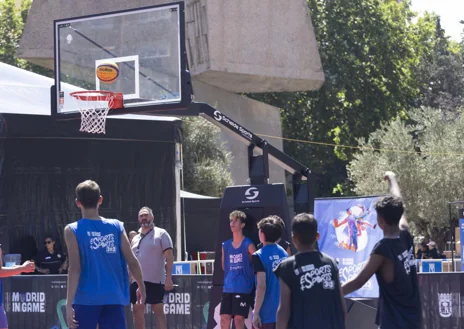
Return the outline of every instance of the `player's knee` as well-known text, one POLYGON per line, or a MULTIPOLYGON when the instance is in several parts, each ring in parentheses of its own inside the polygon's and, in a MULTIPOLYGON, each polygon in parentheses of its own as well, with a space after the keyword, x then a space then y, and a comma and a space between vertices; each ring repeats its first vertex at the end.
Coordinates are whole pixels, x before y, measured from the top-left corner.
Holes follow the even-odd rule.
POLYGON ((162 303, 158 304, 153 305, 152 309, 155 316, 164 315, 164 308, 162 303))
POLYGON ((219 317, 221 317, 220 321, 221 323, 221 328, 224 328, 226 326, 230 326, 231 316, 229 315, 223 314, 219 317))
POLYGON ((242 316, 237 316, 237 314, 234 318, 234 323, 236 327, 243 328, 243 326, 245 322, 245 318, 242 316))
POLYGON ((134 304, 132 309, 134 317, 142 315, 143 316, 145 312, 145 305, 141 304, 134 304))

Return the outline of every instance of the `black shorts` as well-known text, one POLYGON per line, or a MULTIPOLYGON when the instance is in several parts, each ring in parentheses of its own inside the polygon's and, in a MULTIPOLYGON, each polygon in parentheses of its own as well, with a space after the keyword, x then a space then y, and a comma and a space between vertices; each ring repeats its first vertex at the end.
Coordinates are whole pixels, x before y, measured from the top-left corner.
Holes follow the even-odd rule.
MULTIPOLYGON (((150 304, 153 305, 163 303, 164 296, 165 292, 163 284, 158 284, 150 282, 144 281, 146 289, 146 304, 150 304)), ((138 284, 135 282, 133 282, 130 287, 130 300, 131 304, 136 304, 137 299, 136 292, 138 288, 138 284)))
POLYGON ((235 316, 235 315, 242 316, 247 318, 249 313, 250 308, 251 294, 235 293, 223 293, 221 301, 220 314, 230 315, 235 316))

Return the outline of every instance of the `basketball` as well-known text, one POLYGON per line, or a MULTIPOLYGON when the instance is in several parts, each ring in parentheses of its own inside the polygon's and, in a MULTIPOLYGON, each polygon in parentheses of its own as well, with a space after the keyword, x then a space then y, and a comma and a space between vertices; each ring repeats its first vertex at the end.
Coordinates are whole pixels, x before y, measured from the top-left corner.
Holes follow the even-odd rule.
POLYGON ((96 69, 96 74, 99 80, 103 83, 109 84, 112 83, 118 78, 119 74, 119 68, 117 64, 113 62, 107 62, 99 65, 96 69))

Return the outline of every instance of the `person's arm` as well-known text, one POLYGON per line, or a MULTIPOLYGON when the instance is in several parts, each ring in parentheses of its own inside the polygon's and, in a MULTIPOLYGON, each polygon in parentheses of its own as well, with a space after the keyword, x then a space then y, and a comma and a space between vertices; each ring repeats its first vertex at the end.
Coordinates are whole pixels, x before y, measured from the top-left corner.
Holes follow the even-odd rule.
MULTIPOLYGON (((395 173, 391 172, 392 171, 387 171, 384 176, 384 180, 388 181, 389 189, 389 193, 396 197, 402 198, 402 197, 399 185, 397 181, 395 173)), ((403 230, 409 230, 409 225, 405 213, 401 218, 399 223, 399 227, 403 230)))
POLYGON ((337 277, 338 284, 340 292, 341 303, 343 311, 344 316, 344 320, 346 323, 347 315, 347 310, 344 296, 342 288, 340 282, 339 277, 337 277))
POLYGON ((256 297, 254 312, 253 320, 253 324, 255 328, 259 328, 263 325, 261 323, 260 312, 264 299, 266 291, 266 273, 264 272, 257 272, 256 274, 257 278, 256 297))
POLYGON ((292 255, 292 251, 290 242, 287 241, 285 242, 286 246, 285 251, 287 252, 287 256, 290 257, 292 255))
POLYGON ((9 277, 23 273, 31 273, 35 271, 35 266, 33 262, 27 261, 21 265, 17 265, 10 267, 3 267, 3 265, 0 269, 0 278, 4 278, 9 277))
POLYGON ((172 271, 174 259, 173 250, 173 245, 172 240, 169 234, 168 234, 165 230, 161 236, 161 248, 162 246, 164 256, 166 260, 166 271, 165 290, 168 291, 172 290, 174 287, 172 279, 172 271))
POLYGON ((172 290, 174 288, 173 284, 172 275, 173 261, 174 263, 173 249, 171 248, 164 251, 164 255, 166 259, 166 273, 165 290, 168 291, 172 290))
POLYGON ((41 265, 43 260, 44 260, 42 256, 42 252, 39 252, 34 258, 34 260, 35 268, 38 273, 45 274, 49 274, 50 272, 50 270, 45 268, 42 268, 40 265, 41 265), (38 263, 39 265, 37 265, 38 263))
POLYGON ((264 265, 262 262, 260 257, 257 252, 252 255, 252 261, 254 273, 256 274, 257 279, 256 296, 253 319, 253 324, 254 328, 260 328, 262 325, 260 316, 260 312, 264 299, 266 291, 266 270, 264 265))
POLYGON ((291 293, 290 289, 284 281, 279 277, 280 285, 280 299, 279 306, 277 312, 276 329, 287 329, 291 313, 290 314, 291 306, 291 293))
POLYGON ((68 265, 68 260, 67 256, 63 254, 64 260, 64 261, 60 267, 59 269, 59 273, 61 273, 67 269, 68 265))
POLYGON ((254 244, 253 243, 250 243, 249 247, 248 245, 248 252, 250 261, 251 261, 253 253, 256 251, 256 248, 254 244))
POLYGON ((134 279, 138 285, 138 289, 140 292, 140 296, 137 296, 139 300, 136 302, 140 304, 145 304, 146 294, 145 286, 140 265, 137 259, 133 253, 125 230, 122 230, 121 239, 121 250, 128 265, 130 271, 134 279))
POLYGON ((358 275, 353 279, 342 286, 343 294, 344 296, 349 294, 363 287, 366 282, 378 271, 384 260, 384 257, 376 254, 372 254, 369 258, 366 264, 358 275))
POLYGON ((74 318, 74 311, 72 306, 77 289, 81 271, 80 257, 79 253, 79 249, 76 237, 70 228, 66 225, 64 232, 65 243, 66 243, 69 253, 69 263, 68 282, 67 287, 66 310, 66 315, 67 323, 69 328, 77 328, 77 322, 74 318))
POLYGON ((290 256, 292 255, 292 250, 290 245, 289 245, 286 250, 286 251, 289 257, 290 256))
POLYGON ((64 236, 68 251, 69 251, 69 263, 70 263, 68 276, 67 293, 67 306, 71 307, 76 293, 81 272, 80 256, 79 251, 77 240, 74 234, 70 228, 66 225, 64 232, 64 236))
POLYGON ((0 249, 0 278, 4 278, 9 277, 23 273, 29 273, 34 272, 35 268, 35 266, 33 262, 27 261, 25 262, 21 265, 17 265, 10 267, 3 267, 2 256, 3 258, 1 246, 0 249))
POLYGON ((222 252, 221 259, 222 267, 223 271, 225 271, 224 264, 224 248, 222 245, 222 252))
POLYGON ((399 186, 396 178, 396 174, 391 171, 387 171, 384 175, 384 179, 388 182, 389 188, 389 193, 396 197, 402 198, 399 186))

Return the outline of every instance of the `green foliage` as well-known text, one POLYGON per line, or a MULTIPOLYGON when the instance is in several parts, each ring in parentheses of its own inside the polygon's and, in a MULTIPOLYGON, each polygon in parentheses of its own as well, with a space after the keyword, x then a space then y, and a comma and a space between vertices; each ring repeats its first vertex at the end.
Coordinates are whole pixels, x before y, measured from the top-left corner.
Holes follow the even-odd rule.
POLYGON ((410 122, 406 123, 398 117, 369 135, 368 140, 360 139, 358 144, 363 150, 355 155, 349 167, 349 176, 355 186, 353 191, 360 195, 368 195, 384 193, 388 190, 383 180, 383 172, 390 170, 396 173, 407 207, 407 214, 415 229, 416 233, 427 235, 439 241, 446 240, 445 232, 449 229, 447 202, 459 200, 464 200, 464 191, 461 183, 464 178, 464 143, 462 139, 462 132, 464 128, 464 109, 458 109, 450 116, 449 112, 428 108, 423 108, 410 111, 406 114, 411 118, 410 122))
POLYGON ((25 0, 22 2, 20 7, 17 7, 15 0, 2 0, 0 3, 0 62, 1 62, 28 70, 45 76, 52 77, 53 73, 52 71, 28 62, 17 57, 17 51, 19 44, 32 2, 31 0, 25 0))
MULTIPOLYGON (((434 29, 421 21, 415 22, 408 1, 404 2, 372 0, 308 0, 309 7, 315 31, 326 80, 320 91, 298 93, 254 95, 252 97, 282 108, 283 128, 285 137, 341 145, 353 145, 358 137, 365 137, 380 126, 380 122, 387 121, 410 108, 418 97, 421 85, 416 78, 416 69, 422 53, 427 52, 427 42, 434 29)), ((296 143, 285 143, 285 151, 312 169, 316 174, 316 195, 321 196, 331 195, 333 191, 340 191, 339 185, 347 186, 345 166, 352 157, 353 150, 348 148, 296 143)))
POLYGON ((0 61, 12 65, 17 65, 16 52, 22 32, 23 27, 23 23, 15 4, 15 0, 4 0, 0 5, 0 61))
POLYGON ((326 81, 321 89, 315 92, 256 94, 250 96, 282 109, 283 135, 289 138, 336 145, 335 147, 311 143, 284 142, 285 151, 309 167, 315 173, 317 197, 352 193, 352 186, 348 180, 345 167, 353 157, 354 148, 345 146, 355 145, 358 138, 364 138, 380 127, 382 122, 387 122, 396 117, 407 119, 408 110, 421 106, 445 107, 450 110, 461 104, 460 98, 464 93, 462 60, 457 56, 459 47, 444 37, 437 15, 428 13, 418 18, 410 7, 410 1, 378 0, 307 0, 317 39, 326 81))
POLYGON ((440 17, 433 17, 435 24, 435 29, 433 38, 430 43, 433 47, 429 53, 421 57, 421 61, 418 68, 419 78, 423 79, 419 104, 423 106, 438 108, 449 111, 453 111, 457 108, 463 105, 464 81, 464 62, 459 44, 451 41, 445 36, 445 31, 441 26, 441 22, 440 17))
POLYGON ((184 189, 190 192, 212 196, 221 196, 225 188, 233 184, 229 168, 232 158, 231 152, 225 150, 225 143, 220 141, 220 129, 210 123, 202 118, 184 118, 183 123, 184 134, 183 155, 184 189))

